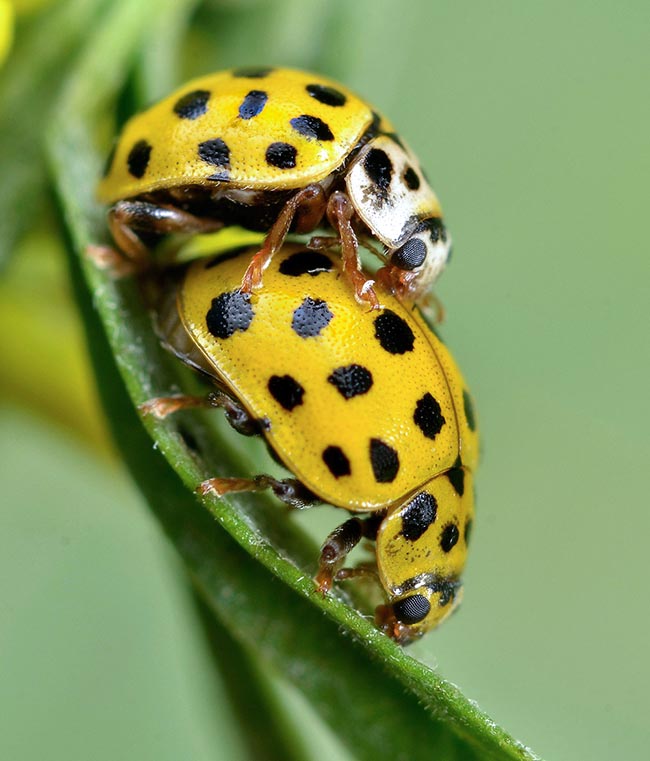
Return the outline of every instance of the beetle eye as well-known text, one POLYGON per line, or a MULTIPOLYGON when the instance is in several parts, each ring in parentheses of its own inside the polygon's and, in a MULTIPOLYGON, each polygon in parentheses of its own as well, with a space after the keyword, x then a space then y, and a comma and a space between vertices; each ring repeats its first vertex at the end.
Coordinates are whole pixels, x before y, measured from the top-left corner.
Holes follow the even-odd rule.
POLYGON ((407 625, 419 623, 427 616, 431 609, 430 602, 422 595, 416 594, 397 601, 393 606, 395 616, 398 621, 407 625))
POLYGON ((423 264, 426 258, 427 252, 426 244, 419 238, 413 237, 394 252, 391 258, 391 264, 399 267, 402 269, 410 271, 415 269, 423 264))

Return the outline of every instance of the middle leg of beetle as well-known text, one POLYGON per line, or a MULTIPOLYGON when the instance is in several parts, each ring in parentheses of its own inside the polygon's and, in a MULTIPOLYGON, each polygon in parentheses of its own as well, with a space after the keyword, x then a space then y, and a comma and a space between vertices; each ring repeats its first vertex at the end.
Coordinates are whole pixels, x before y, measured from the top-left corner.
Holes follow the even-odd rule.
POLYGON ((151 415, 159 419, 163 419, 176 412, 184 409, 207 408, 222 408, 229 423, 236 431, 244 435, 255 435, 261 433, 264 427, 264 422, 257 419, 250 415, 241 404, 223 391, 218 390, 211 392, 205 396, 177 395, 154 398, 138 406, 143 415, 151 415))
POLYGON ((221 497, 226 494, 246 492, 259 492, 270 489, 278 499, 293 509, 302 509, 320 503, 319 498, 298 480, 293 478, 277 479, 265 474, 251 478, 221 477, 212 478, 204 481, 197 487, 197 492, 203 496, 211 494, 221 497))
POLYGON ((248 293, 262 285, 263 272, 269 264, 273 255, 280 249, 293 223, 296 222, 296 232, 305 232, 316 227, 325 212, 327 200, 321 185, 313 184, 302 189, 287 201, 267 235, 261 249, 254 255, 242 279, 241 292, 248 293))

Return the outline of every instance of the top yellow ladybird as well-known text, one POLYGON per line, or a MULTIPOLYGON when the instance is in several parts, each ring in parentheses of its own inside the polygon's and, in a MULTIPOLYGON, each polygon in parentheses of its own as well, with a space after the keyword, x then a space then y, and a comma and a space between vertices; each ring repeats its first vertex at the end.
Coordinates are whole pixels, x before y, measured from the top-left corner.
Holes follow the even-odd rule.
MULTIPOLYGON (((416 158, 387 122, 347 89, 320 76, 296 70, 267 68, 249 68, 219 72, 193 81, 127 123, 117 143, 98 191, 100 201, 110 204, 109 221, 116 244, 131 258, 144 262, 151 246, 164 234, 210 232, 232 223, 268 233, 260 251, 253 257, 241 284, 245 292, 261 286, 263 271, 289 231, 308 233, 327 221, 340 242, 345 271, 359 300, 378 306, 373 287, 360 270, 357 241, 366 242, 387 264, 377 273, 384 285, 402 297, 417 299, 426 292, 447 261, 451 244, 442 222, 439 202, 423 175, 416 158)), ((321 245, 332 245, 332 240, 320 239, 321 245)))

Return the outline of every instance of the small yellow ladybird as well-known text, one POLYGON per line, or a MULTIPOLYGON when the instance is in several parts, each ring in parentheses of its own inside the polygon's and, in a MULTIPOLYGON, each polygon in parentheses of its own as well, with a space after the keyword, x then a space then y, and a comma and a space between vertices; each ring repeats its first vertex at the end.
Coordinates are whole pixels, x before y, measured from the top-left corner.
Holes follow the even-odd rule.
POLYGON ((383 306, 371 312, 359 305, 342 278, 339 258, 298 244, 283 244, 267 269, 264 288, 250 295, 239 288, 254 248, 193 263, 159 315, 159 330, 167 347, 186 363, 210 377, 217 388, 209 397, 169 397, 154 399, 142 406, 145 412, 163 417, 177 409, 205 404, 223 408, 230 423, 241 433, 263 435, 270 449, 295 477, 279 480, 265 474, 250 478, 213 478, 200 485, 201 493, 271 490, 284 502, 299 507, 321 501, 349 511, 353 515, 328 537, 322 548, 316 583, 324 593, 337 581, 368 570, 341 568, 348 552, 363 538, 376 541, 376 574, 388 600, 376 612, 378 626, 401 644, 413 640, 445 619, 460 600, 461 582, 473 512, 473 473, 477 464, 478 436, 470 395, 452 356, 413 306, 406 306, 378 286, 383 306))
MULTIPOLYGON (((451 244, 442 221, 440 205, 413 154, 393 130, 370 106, 344 87, 318 75, 282 68, 246 68, 222 72, 198 78, 126 123, 98 189, 99 200, 110 205, 109 224, 117 246, 136 262, 144 262, 160 237, 170 233, 212 232, 230 224, 268 233, 263 246, 254 254, 242 280, 242 291, 248 293, 262 285, 262 274, 289 231, 308 233, 323 225, 333 230, 341 248, 345 274, 352 283, 357 299, 378 308, 376 293, 359 266, 358 240, 371 239, 378 243, 372 248, 386 264, 377 274, 384 286, 398 295, 416 299, 424 295, 447 262, 451 244)), ((332 239, 323 238, 321 245, 332 245, 332 239)))

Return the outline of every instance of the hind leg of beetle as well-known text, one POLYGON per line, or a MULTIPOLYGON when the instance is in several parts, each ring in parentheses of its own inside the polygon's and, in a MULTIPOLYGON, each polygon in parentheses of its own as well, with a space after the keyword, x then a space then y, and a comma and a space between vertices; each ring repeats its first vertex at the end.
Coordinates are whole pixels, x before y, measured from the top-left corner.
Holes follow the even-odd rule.
POLYGON ((374 281, 365 277, 361 269, 361 264, 358 252, 358 240, 351 223, 354 213, 354 209, 351 202, 345 193, 336 190, 330 197, 327 208, 327 216, 332 227, 338 232, 341 243, 341 251, 343 262, 343 273, 352 284, 357 302, 367 304, 373 309, 380 309, 380 303, 372 286, 374 281))
POLYGON ((299 481, 292 478, 280 480, 264 474, 249 478, 212 478, 202 482, 197 488, 197 492, 203 496, 211 494, 221 497, 225 494, 247 492, 259 492, 270 489, 280 501, 295 509, 303 509, 320 502, 319 498, 299 481))
POLYGON ((183 409, 202 408, 223 408, 228 422, 235 430, 241 434, 249 436, 261 433, 264 428, 264 422, 253 417, 234 399, 223 391, 217 390, 210 393, 206 396, 175 395, 166 397, 156 397, 138 406, 143 415, 151 415, 159 419, 164 419, 168 416, 183 409))
POLYGON ((326 210, 327 200, 321 185, 313 184, 302 189, 287 201, 267 235, 261 249, 253 256, 242 279, 241 292, 248 293, 262 285, 263 272, 269 264, 273 255, 282 245, 293 223, 297 232, 306 232, 317 226, 326 210))
POLYGON ((138 233, 147 233, 161 235, 176 233, 193 234, 215 232, 223 227, 223 223, 215 219, 199 217, 172 205, 161 205, 143 201, 119 201, 108 211, 108 224, 114 240, 121 251, 140 268, 144 268, 150 259, 150 250, 138 233))
POLYGON ((319 569, 315 578, 318 589, 323 593, 329 592, 335 580, 341 580, 371 573, 370 569, 364 567, 356 568, 341 568, 347 556, 359 543, 363 538, 376 539, 377 531, 384 516, 382 512, 364 519, 353 517, 333 530, 328 536, 322 546, 319 561, 319 569))

